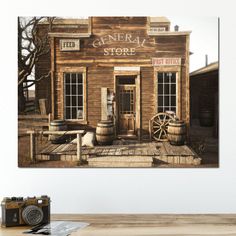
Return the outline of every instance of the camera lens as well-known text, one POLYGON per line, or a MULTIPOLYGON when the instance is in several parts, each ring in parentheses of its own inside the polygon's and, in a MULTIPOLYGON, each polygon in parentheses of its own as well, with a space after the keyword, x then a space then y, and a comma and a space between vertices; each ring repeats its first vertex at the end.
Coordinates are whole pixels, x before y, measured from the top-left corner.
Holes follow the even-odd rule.
POLYGON ((43 219, 43 213, 42 209, 34 205, 30 205, 26 207, 25 207, 22 212, 22 217, 26 224, 31 225, 37 225, 41 223, 43 219))

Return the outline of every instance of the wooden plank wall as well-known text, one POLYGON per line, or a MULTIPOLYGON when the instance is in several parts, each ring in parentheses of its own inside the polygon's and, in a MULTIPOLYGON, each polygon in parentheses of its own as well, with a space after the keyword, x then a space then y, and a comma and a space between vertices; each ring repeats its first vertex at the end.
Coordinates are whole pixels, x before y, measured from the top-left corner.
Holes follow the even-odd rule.
POLYGON ((154 71, 152 67, 142 67, 141 70, 141 132, 142 138, 149 138, 149 121, 156 113, 155 108, 155 104, 154 85, 155 81, 154 76, 154 71))
MULTIPOLYGON (((42 80, 35 85, 35 102, 37 107, 39 105, 38 100, 42 98, 47 99, 47 105, 49 112, 51 109, 51 94, 50 75, 49 78, 46 78, 42 80)), ((41 56, 35 65, 35 75, 36 79, 38 79, 43 75, 47 75, 51 68, 50 64, 51 62, 50 51, 48 54, 44 55, 41 56)), ((38 29, 38 33, 40 37, 44 37, 45 33, 46 35, 48 31, 48 25, 40 25, 38 29)))
POLYGON ((87 83, 88 91, 87 89, 88 98, 87 96, 88 106, 88 125, 91 127, 96 127, 97 123, 97 122, 101 120, 101 87, 106 87, 110 90, 113 91, 114 85, 113 72, 113 68, 111 67, 97 67, 93 66, 88 68, 88 72, 87 77, 88 79, 87 83))
POLYGON ((180 87, 181 91, 181 119, 185 121, 186 121, 186 116, 187 114, 186 115, 187 110, 186 106, 186 102, 187 96, 186 98, 187 93, 186 88, 186 70, 185 66, 182 66, 181 69, 181 89, 180 87))
POLYGON ((214 112, 215 108, 215 97, 218 96, 218 88, 219 90, 218 83, 218 71, 216 70, 204 74, 194 75, 196 76, 191 76, 190 80, 190 84, 191 100, 190 98, 191 104, 191 119, 195 119, 199 118, 199 113, 201 108, 212 109, 214 112))
MULTIPOLYGON (((35 85, 35 103, 37 108, 39 105, 38 100, 44 98, 42 99, 47 99, 47 105, 49 112, 51 109, 51 91, 50 76, 47 78, 45 78, 43 79, 35 85)), ((42 56, 38 62, 35 67, 35 71, 36 79, 38 79, 43 75, 47 75, 50 70, 50 54, 42 56)))
POLYGON ((60 73, 55 73, 55 89, 54 93, 55 107, 55 118, 58 119, 62 119, 64 118, 62 106, 61 105, 63 101, 62 100, 62 95, 63 97, 62 90, 63 89, 62 86, 61 80, 62 78, 60 77, 60 73))

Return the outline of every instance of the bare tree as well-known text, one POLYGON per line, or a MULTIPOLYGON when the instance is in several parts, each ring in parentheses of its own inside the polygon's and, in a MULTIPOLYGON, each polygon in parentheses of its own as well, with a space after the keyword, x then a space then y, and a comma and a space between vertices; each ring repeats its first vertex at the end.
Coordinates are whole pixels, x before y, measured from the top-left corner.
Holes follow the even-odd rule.
POLYGON ((49 38, 48 37, 48 32, 51 31, 52 24, 55 17, 18 17, 18 111, 20 112, 24 111, 25 105, 24 89, 32 86, 36 83, 50 76, 50 71, 38 78, 37 79, 33 76, 32 76, 35 65, 35 63, 39 60, 41 56, 48 54, 50 50, 49 38), (47 21, 48 25, 47 31, 40 35, 38 32, 38 24, 43 21, 47 21))

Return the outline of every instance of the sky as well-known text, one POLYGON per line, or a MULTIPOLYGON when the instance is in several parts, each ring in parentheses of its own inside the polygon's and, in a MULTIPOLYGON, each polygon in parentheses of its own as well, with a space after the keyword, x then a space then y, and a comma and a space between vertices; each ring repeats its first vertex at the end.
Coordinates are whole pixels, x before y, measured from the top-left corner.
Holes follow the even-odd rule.
POLYGON ((190 50, 193 54, 190 57, 190 72, 191 72, 205 66, 205 55, 208 54, 208 64, 213 62, 218 61, 218 17, 195 17, 187 16, 189 17, 171 16, 166 16, 171 22, 171 29, 173 32, 175 24, 179 26, 179 31, 193 31, 190 35, 190 50))

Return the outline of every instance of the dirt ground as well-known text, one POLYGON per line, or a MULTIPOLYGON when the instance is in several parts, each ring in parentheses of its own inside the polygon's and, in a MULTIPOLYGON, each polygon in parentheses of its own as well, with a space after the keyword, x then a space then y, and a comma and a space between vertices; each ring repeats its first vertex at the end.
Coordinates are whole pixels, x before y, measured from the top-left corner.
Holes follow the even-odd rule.
MULTIPOLYGON (((20 136, 18 139, 18 166, 21 167, 43 168, 68 168, 89 167, 86 165, 80 166, 79 167, 77 162, 67 161, 39 161, 36 163, 32 163, 29 157, 29 147, 30 145, 29 140, 29 136, 20 136)), ((200 155, 202 159, 202 164, 198 166, 190 165, 185 165, 167 164, 163 164, 155 166, 153 167, 160 168, 217 168, 218 166, 218 155, 216 152, 206 153, 200 155)), ((45 146, 47 142, 47 138, 45 137, 38 137, 37 140, 37 150, 39 150, 45 146)))

